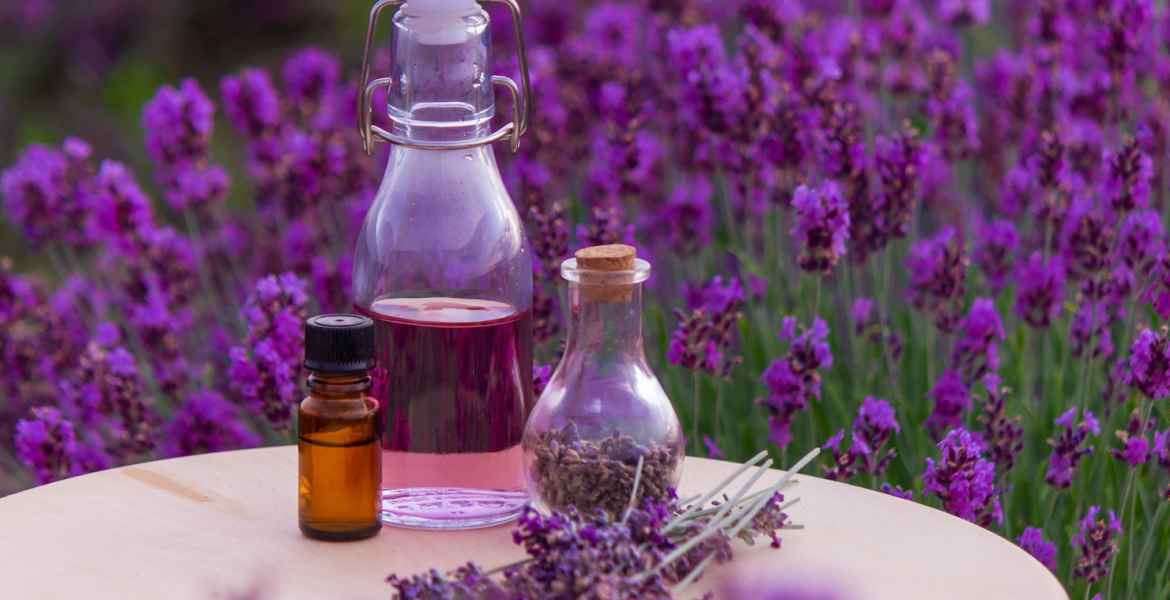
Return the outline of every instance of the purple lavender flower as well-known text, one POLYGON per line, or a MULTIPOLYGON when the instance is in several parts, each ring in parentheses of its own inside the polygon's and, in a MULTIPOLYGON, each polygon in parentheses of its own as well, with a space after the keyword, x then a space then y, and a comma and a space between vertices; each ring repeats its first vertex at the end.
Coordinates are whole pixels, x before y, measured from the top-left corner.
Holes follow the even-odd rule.
POLYGON ((846 251, 845 243, 849 236, 850 217, 847 204, 836 182, 827 179, 819 187, 799 186, 794 193, 792 203, 795 221, 791 233, 797 241, 800 248, 798 263, 803 270, 820 274, 828 274, 846 251))
POLYGON ((1113 319, 1109 305, 1106 300, 1098 300, 1087 295, 1082 297, 1073 316, 1070 328, 1070 333, 1072 344, 1071 352, 1074 357, 1081 357, 1087 355, 1094 358, 1112 355, 1114 349, 1109 329, 1113 319))
POLYGON ((257 446, 261 441, 259 436, 249 429, 234 406, 229 403, 218 393, 210 390, 202 390, 189 395, 167 425, 167 433, 163 448, 164 455, 172 457, 257 446))
POLYGON ((243 315, 248 327, 247 347, 233 347, 230 352, 229 385, 232 391, 254 411, 264 414, 276 428, 287 427, 292 408, 298 400, 300 366, 303 356, 303 327, 308 299, 304 282, 290 272, 279 276, 271 275, 258 281, 243 309, 243 315))
POLYGON ((703 436, 703 443, 709 458, 716 459, 724 459, 725 455, 714 439, 709 436, 703 436))
POLYGON ((924 492, 938 497, 947 511, 966 520, 988 527, 993 523, 1002 523, 1003 517, 998 493, 995 487, 995 465, 981 456, 986 446, 979 437, 961 428, 950 430, 939 444, 940 456, 938 461, 928 457, 923 475, 924 492))
POLYGON ((104 446, 114 456, 146 453, 155 447, 155 430, 159 419, 149 395, 144 392, 140 373, 135 358, 122 346, 104 347, 96 342, 91 342, 79 359, 76 373, 69 379, 62 382, 62 405, 68 407, 81 426, 90 430, 103 429, 110 439, 104 446))
POLYGON ((340 256, 334 261, 324 256, 318 255, 312 259, 309 275, 314 296, 318 305, 323 312, 343 312, 352 306, 349 295, 352 288, 352 259, 347 255, 340 256))
POLYGON ((1104 193, 1112 209, 1119 212, 1125 212, 1136 209, 1144 209, 1149 207, 1153 169, 1152 159, 1143 152, 1135 139, 1130 138, 1116 151, 1106 156, 1107 170, 1104 193))
POLYGON ((854 300, 850 310, 850 320, 853 325, 855 334, 859 336, 877 322, 875 308, 873 300, 868 297, 859 297, 854 300))
POLYGON ((574 53, 598 69, 624 71, 638 68, 644 57, 645 48, 650 31, 635 24, 649 25, 649 17, 641 6, 610 2, 593 5, 584 15, 584 31, 575 40, 574 53))
POLYGON ((958 371, 949 368, 939 378, 928 394, 929 398, 933 400, 933 409, 925 424, 936 440, 942 432, 960 427, 965 413, 970 408, 971 402, 970 392, 958 371))
POLYGON ((664 239, 675 252, 683 256, 689 256, 704 248, 710 241, 713 217, 710 202, 712 190, 707 177, 695 176, 677 186, 664 204, 650 213, 642 229, 648 232, 653 239, 664 239))
POLYGON ((1139 332, 1131 347, 1127 370, 1124 376, 1124 383, 1139 389, 1148 399, 1157 400, 1170 396, 1170 341, 1168 341, 1167 327, 1165 325, 1157 332, 1145 327, 1139 332))
POLYGON ((990 5, 989 0, 940 0, 938 7, 940 17, 953 27, 959 28, 974 25, 984 25, 990 20, 990 5))
POLYGON ((1055 544, 1045 539, 1042 529, 1034 527, 1027 527, 1017 539, 1017 542, 1020 547, 1030 554, 1050 570, 1055 571, 1056 567, 1056 562, 1055 557, 1056 549, 1055 544))
POLYGON ((123 164, 112 161, 104 161, 98 171, 93 206, 96 229, 98 239, 111 244, 120 251, 132 253, 134 248, 139 247, 141 234, 154 229, 155 225, 149 201, 138 185, 132 174, 123 164))
POLYGON ((934 325, 944 332, 952 332, 958 323, 964 294, 967 262, 962 241, 953 227, 947 226, 934 236, 914 243, 906 260, 906 267, 910 276, 908 296, 913 306, 933 316, 934 325))
POLYGON ((681 134, 695 143, 691 159, 700 166, 722 165, 737 160, 741 156, 731 148, 728 136, 739 128, 739 118, 746 113, 746 78, 727 58, 718 26, 712 24, 683 29, 672 29, 666 36, 669 62, 678 76, 678 104, 677 125, 681 134))
POLYGON ((90 150, 88 144, 75 138, 66 138, 61 151, 38 145, 29 146, 14 165, 0 174, 0 194, 3 198, 3 207, 9 221, 20 228, 25 237, 36 246, 50 240, 71 245, 83 245, 92 241, 92 226, 90 222, 92 206, 92 166, 89 161, 90 150))
POLYGON ((876 476, 881 475, 889 464, 896 456, 896 448, 890 448, 883 455, 880 450, 900 429, 893 407, 885 400, 867 395, 858 409, 858 413, 852 425, 852 435, 871 451, 865 457, 864 468, 867 473, 876 476))
POLYGON ((683 292, 686 299, 686 310, 676 309, 680 324, 672 334, 667 351, 667 357, 670 363, 694 370, 702 370, 719 377, 726 377, 741 359, 730 351, 735 347, 737 326, 744 300, 744 292, 737 278, 732 278, 725 285, 721 276, 715 276, 703 286, 694 288, 688 286, 683 292))
POLYGON ((996 219, 978 226, 978 237, 973 252, 973 259, 982 271, 992 292, 997 294, 1002 290, 1011 271, 1015 253, 1020 243, 1019 235, 1013 222, 1006 219, 996 219))
POLYGON ((1100 14, 1101 23, 1096 32, 1097 49, 1113 73, 1121 73, 1131 69, 1136 59, 1148 44, 1147 38, 1154 11, 1153 3, 1149 0, 1108 0, 1102 3, 1100 14))
POLYGON ((1117 539, 1122 535, 1122 525, 1113 511, 1109 511, 1107 518, 1098 519, 1100 508, 1095 505, 1089 508, 1085 516, 1080 522, 1080 526, 1072 541, 1072 545, 1079 549, 1080 554, 1073 568, 1074 577, 1083 578, 1091 585, 1107 576, 1113 557, 1118 551, 1117 539))
MULTIPOLYGON (((1145 463, 1149 460, 1150 450, 1149 440, 1144 437, 1126 436, 1121 439, 1124 445, 1121 449, 1114 449, 1110 452, 1115 458, 1128 464, 1131 468, 1139 466, 1145 463)), ((1125 431, 1118 431, 1120 439, 1125 431)))
POLYGON ((1006 172, 999 188, 998 201, 996 207, 999 213, 1007 217, 1016 217, 1032 205, 1033 195, 1039 193, 1038 183, 1033 177, 1031 170, 1025 165, 1015 165, 1006 172))
POLYGON ((1061 247, 1070 276, 1076 278, 1093 278, 1107 266, 1114 243, 1115 231, 1112 218, 1105 214, 1104 210, 1093 198, 1082 196, 1076 199, 1065 214, 1060 235, 1061 247))
POLYGON ((900 428, 896 420, 893 408, 884 400, 867 396, 858 410, 858 414, 852 425, 851 438, 851 445, 847 451, 843 453, 839 449, 845 430, 840 430, 821 447, 833 454, 833 465, 823 467, 826 479, 847 481, 862 472, 877 476, 881 475, 889 464, 896 456, 896 449, 892 448, 882 451, 885 444, 900 428))
POLYGON ((214 106, 195 80, 189 78, 182 81, 179 87, 162 86, 143 108, 142 125, 145 135, 145 145, 153 161, 158 165, 172 168, 205 159, 213 127, 214 106))
POLYGON ((999 366, 998 345, 1006 336, 1002 322, 992 300, 988 298, 977 298, 968 313, 959 324, 960 333, 956 339, 951 358, 952 366, 963 374, 963 379, 968 385, 988 373, 997 371, 999 366))
POLYGON ((280 103, 274 87, 268 75, 264 70, 251 68, 242 70, 238 75, 226 77, 221 81, 220 87, 223 98, 225 112, 235 128, 252 139, 273 131, 280 125, 281 119, 280 103))
POLYGON ((22 420, 16 425, 15 444, 16 454, 24 464, 32 470, 38 482, 42 484, 73 475, 79 475, 109 467, 109 460, 100 449, 77 439, 72 423, 63 417, 58 409, 51 407, 37 407, 32 410, 30 418, 22 420))
POLYGON ((587 195, 594 197, 599 204, 620 204, 623 199, 657 196, 662 176, 662 160, 664 151, 657 137, 644 129, 646 118, 651 112, 650 103, 641 91, 647 89, 636 81, 628 85, 615 82, 602 83, 600 91, 600 115, 604 126, 594 129, 590 152, 593 158, 587 173, 587 195))
MULTIPOLYGON (((1168 474, 1170 474, 1170 429, 1163 431, 1153 433, 1152 455, 1156 459, 1159 466, 1168 474)), ((1170 484, 1168 484, 1165 493, 1166 500, 1170 502, 1170 484)))
POLYGON ((1093 453, 1093 449, 1089 442, 1089 435, 1098 435, 1100 431, 1099 423, 1094 415, 1088 410, 1084 410, 1080 424, 1075 422, 1077 410, 1075 407, 1069 409, 1054 421, 1060 429, 1057 435, 1047 441, 1052 448, 1045 480, 1058 489, 1067 489, 1071 484, 1073 473, 1083 456, 1093 453))
POLYGON ((979 148, 979 132, 975 109, 974 95, 966 82, 959 82, 942 98, 933 97, 927 102, 926 113, 931 119, 935 134, 935 141, 942 150, 942 155, 948 160, 966 159, 979 148))
POLYGON ((987 397, 977 418, 983 427, 983 438, 988 442, 988 453, 993 461, 1005 474, 1012 469, 1023 447, 1023 429, 1020 416, 1008 417, 1006 413, 1005 402, 1009 390, 1001 385, 1000 378, 992 372, 983 377, 982 383, 987 397))
POLYGON ((540 267, 537 272, 538 278, 555 281, 559 273, 560 264, 569 254, 569 232, 567 223, 565 206, 559 202, 543 203, 529 205, 528 214, 528 221, 534 254, 539 261, 540 267))
POLYGON ((921 146, 917 139, 917 132, 908 127, 895 136, 878 136, 875 141, 875 164, 881 185, 881 192, 877 199, 876 224, 886 239, 905 237, 909 231, 909 225, 919 199, 918 182, 923 159, 921 146))
POLYGON ((1029 258, 1020 264, 1016 272, 1017 289, 1016 294, 1015 313, 1033 328, 1047 328, 1060 314, 1064 297, 1065 270, 1063 261, 1056 255, 1046 261, 1041 252, 1036 251, 1031 254, 1029 258))
MULTIPOLYGON (((290 56, 283 64, 282 75, 286 95, 290 103, 307 116, 321 116, 327 119, 333 115, 320 113, 332 109, 340 78, 340 63, 336 57, 316 48, 306 48, 290 56)), ((317 121, 317 125, 329 125, 328 121, 317 121)))
POLYGON ((1144 277, 1148 276, 1165 252, 1165 235, 1160 214, 1151 210, 1137 210, 1127 215, 1118 235, 1117 246, 1117 253, 1132 272, 1144 277))
POLYGON ((784 318, 780 331, 780 340, 790 342, 786 355, 773 361, 760 376, 769 391, 768 397, 760 401, 769 412, 770 440, 782 449, 790 442, 789 428, 795 413, 806 409, 811 399, 820 397, 821 370, 828 370, 832 365, 832 356, 828 341, 828 326, 822 319, 816 318, 811 327, 798 332, 796 319, 790 316, 784 318))
POLYGON ((913 490, 904 489, 900 486, 892 485, 888 482, 882 484, 880 488, 881 492, 904 500, 913 501, 914 499, 914 494, 913 490))
POLYGON ((576 229, 577 242, 579 246, 587 246, 613 244, 617 243, 634 244, 634 232, 633 225, 623 225, 621 208, 615 205, 609 206, 594 206, 590 212, 590 220, 588 224, 579 224, 576 229))
POLYGON ((840 447, 845 432, 841 428, 822 445, 822 449, 832 456, 831 464, 822 466, 823 475, 827 479, 838 481, 848 481, 859 473, 858 461, 871 454, 870 449, 858 438, 854 437, 851 446, 843 453, 840 447))

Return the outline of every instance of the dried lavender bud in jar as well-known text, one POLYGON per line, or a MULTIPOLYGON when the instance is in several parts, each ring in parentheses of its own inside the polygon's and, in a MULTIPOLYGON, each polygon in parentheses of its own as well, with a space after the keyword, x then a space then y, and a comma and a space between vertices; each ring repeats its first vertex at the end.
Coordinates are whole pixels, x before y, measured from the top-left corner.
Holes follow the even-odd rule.
POLYGON ((632 437, 615 431, 607 437, 597 440, 581 439, 575 424, 570 421, 566 426, 545 431, 530 439, 526 451, 532 456, 529 477, 541 499, 553 510, 562 510, 572 506, 585 515, 600 508, 612 516, 620 515, 629 504, 640 457, 643 461, 636 504, 644 497, 664 498, 674 483, 674 475, 681 456, 671 448, 654 443, 640 444, 632 437))

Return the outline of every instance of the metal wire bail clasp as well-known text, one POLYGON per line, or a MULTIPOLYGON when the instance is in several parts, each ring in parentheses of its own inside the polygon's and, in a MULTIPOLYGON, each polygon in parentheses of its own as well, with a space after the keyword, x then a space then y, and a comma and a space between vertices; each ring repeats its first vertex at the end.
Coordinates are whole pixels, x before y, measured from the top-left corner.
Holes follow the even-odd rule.
POLYGON ((519 139, 527 130, 531 111, 531 97, 527 57, 522 33, 521 10, 517 0, 478 0, 482 2, 497 2, 507 5, 512 17, 521 81, 520 87, 509 77, 498 75, 491 76, 491 84, 508 88, 513 102, 513 120, 485 137, 468 140, 430 142, 411 139, 395 134, 373 124, 370 102, 373 92, 381 87, 390 88, 394 83, 392 78, 386 76, 369 81, 373 44, 379 15, 388 7, 404 4, 407 0, 378 0, 371 9, 365 40, 358 101, 358 128, 364 151, 372 153, 375 142, 383 141, 415 148, 434 150, 449 150, 467 148, 495 142, 507 137, 510 141, 511 152, 517 152, 519 139))

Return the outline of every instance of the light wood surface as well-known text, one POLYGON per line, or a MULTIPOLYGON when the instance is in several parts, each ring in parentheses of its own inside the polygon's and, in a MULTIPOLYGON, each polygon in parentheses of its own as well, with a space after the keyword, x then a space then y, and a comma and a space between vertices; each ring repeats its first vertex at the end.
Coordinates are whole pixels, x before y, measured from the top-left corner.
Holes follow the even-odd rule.
MULTIPOLYGON (((456 533, 438 533, 386 528, 372 540, 348 543, 317 542, 302 537, 296 523, 296 451, 290 446, 198 456, 140 464, 65 480, 0 499, 0 598, 129 599, 242 598, 259 589, 263 598, 389 599, 384 579, 390 572, 409 574, 432 567, 449 568, 471 559, 491 568, 523 556, 510 539, 510 526, 456 533)), ((731 567, 712 571, 684 597, 694 597, 728 577, 760 577, 782 574, 811 578, 847 592, 849 599, 1063 599, 1067 597, 1055 578, 1042 565, 1004 538, 936 510, 861 488, 801 475, 789 495, 803 498, 789 513, 807 529, 785 532, 782 549, 741 547, 731 567)), ((681 494, 707 489, 736 468, 733 463, 687 458, 681 494)), ((775 481, 778 471, 762 479, 775 481)))

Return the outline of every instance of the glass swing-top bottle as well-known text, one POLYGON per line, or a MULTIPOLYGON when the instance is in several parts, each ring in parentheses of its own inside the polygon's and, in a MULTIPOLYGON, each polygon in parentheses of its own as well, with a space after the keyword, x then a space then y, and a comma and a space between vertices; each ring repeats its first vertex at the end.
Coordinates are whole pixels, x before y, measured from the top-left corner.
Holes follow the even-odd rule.
POLYGON ((512 10, 523 92, 510 78, 490 75, 489 15, 473 0, 381 0, 373 6, 367 33, 358 124, 367 152, 378 140, 391 142, 388 165, 355 247, 353 289, 356 308, 375 322, 376 360, 374 391, 382 430, 382 519, 385 524, 428 529, 461 529, 494 525, 516 518, 528 500, 522 464, 521 437, 532 404, 532 261, 522 222, 502 182, 491 143, 507 138, 514 152, 527 123, 528 79, 516 0, 500 0, 512 10), (372 42, 378 15, 387 7, 401 5, 393 17, 391 76, 369 81, 372 42), (514 120, 492 132, 495 85, 511 90, 514 120), (389 131, 371 123, 370 96, 379 87, 387 88, 389 131))

